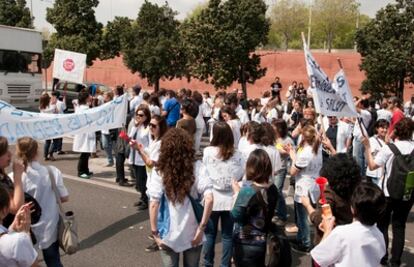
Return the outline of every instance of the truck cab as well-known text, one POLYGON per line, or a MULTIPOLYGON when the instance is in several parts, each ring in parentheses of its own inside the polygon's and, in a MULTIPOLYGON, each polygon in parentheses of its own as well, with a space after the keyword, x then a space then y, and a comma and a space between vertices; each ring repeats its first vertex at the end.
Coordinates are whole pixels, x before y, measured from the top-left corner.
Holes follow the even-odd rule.
POLYGON ((24 109, 30 109, 37 108, 38 104, 38 100, 42 92, 42 71, 41 67, 42 51, 42 36, 40 32, 34 30, 0 25, 0 100, 7 102, 14 106, 24 109))

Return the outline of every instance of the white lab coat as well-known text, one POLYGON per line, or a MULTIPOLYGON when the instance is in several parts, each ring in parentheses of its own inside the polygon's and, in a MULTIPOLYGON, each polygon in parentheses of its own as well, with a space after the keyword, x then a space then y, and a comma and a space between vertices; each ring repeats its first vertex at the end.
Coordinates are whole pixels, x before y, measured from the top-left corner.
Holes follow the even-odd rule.
MULTIPOLYGON (((72 150, 75 152, 90 153, 95 153, 96 151, 96 141, 95 132, 90 132, 88 133, 78 134, 74 136, 73 146, 72 150)), ((76 108, 75 113, 81 113, 84 111, 89 109, 89 105, 80 105, 80 106, 76 108)))

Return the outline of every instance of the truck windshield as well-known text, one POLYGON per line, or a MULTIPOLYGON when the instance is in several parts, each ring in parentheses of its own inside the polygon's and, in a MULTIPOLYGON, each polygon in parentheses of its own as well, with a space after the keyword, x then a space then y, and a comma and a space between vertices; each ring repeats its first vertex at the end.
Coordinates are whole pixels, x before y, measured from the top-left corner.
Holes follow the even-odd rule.
POLYGON ((33 73, 41 73, 41 55, 37 53, 23 52, 14 51, 6 50, 0 50, 0 72, 10 72, 33 73))

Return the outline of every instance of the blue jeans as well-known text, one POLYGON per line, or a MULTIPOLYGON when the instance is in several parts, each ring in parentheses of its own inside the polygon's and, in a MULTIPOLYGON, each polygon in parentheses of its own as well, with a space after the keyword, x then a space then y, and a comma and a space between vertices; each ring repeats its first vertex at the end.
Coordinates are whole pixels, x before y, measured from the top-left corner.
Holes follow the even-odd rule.
POLYGON ((211 221, 212 219, 213 227, 212 232, 206 232, 205 234, 207 239, 203 246, 202 254, 204 259, 204 265, 202 266, 210 267, 214 266, 215 248, 215 243, 218 230, 218 222, 220 217, 221 219, 222 245, 223 246, 222 253, 221 263, 220 267, 227 267, 231 266, 232 246, 233 244, 232 239, 233 225, 233 221, 229 211, 213 211, 210 216, 211 221))
POLYGON ((295 211, 296 217, 296 222, 298 229, 297 237, 297 241, 301 244, 306 247, 311 247, 310 227, 309 224, 308 219, 308 215, 306 209, 302 204, 295 201, 294 204, 295 211))
POLYGON ((287 173, 287 168, 285 168, 279 170, 275 177, 275 185, 277 188, 279 192, 279 197, 276 208, 276 216, 278 216, 281 220, 286 221, 287 221, 287 210, 285 198, 284 199, 283 192, 284 183, 287 173))
MULTIPOLYGON (((199 265, 200 255, 202 247, 201 244, 200 246, 188 249, 183 252, 184 263, 183 267, 198 267, 199 265)), ((176 253, 171 249, 167 248, 160 251, 161 255, 161 260, 164 267, 179 267, 179 263, 180 253, 176 253)))
POLYGON ((63 266, 60 259, 59 248, 58 241, 56 241, 50 246, 46 249, 43 249, 42 251, 44 260, 47 266, 48 267, 63 267, 63 266))
POLYGON ((353 141, 353 152, 352 154, 361 170, 361 176, 365 176, 366 174, 366 162, 364 152, 365 154, 365 149, 364 145, 360 142, 358 138, 354 138, 353 141))
POLYGON ((111 138, 109 134, 102 134, 101 137, 102 144, 107 156, 107 159, 109 164, 114 164, 114 161, 112 151, 112 142, 111 138))

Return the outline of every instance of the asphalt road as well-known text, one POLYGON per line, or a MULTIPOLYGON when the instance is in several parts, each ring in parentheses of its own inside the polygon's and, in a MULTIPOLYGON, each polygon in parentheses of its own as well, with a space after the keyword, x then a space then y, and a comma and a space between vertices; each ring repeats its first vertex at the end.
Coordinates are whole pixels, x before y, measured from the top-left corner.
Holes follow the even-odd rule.
MULTIPOLYGON (((148 211, 138 212, 132 203, 137 200, 138 194, 133 187, 120 187, 115 184, 115 167, 105 167, 106 163, 103 152, 98 152, 99 158, 90 159, 90 168, 94 175, 90 180, 81 179, 76 177, 78 155, 70 152, 64 155, 56 155, 57 160, 53 162, 49 161, 45 163, 54 165, 60 169, 64 175, 64 182, 70 192, 70 201, 64 205, 66 210, 74 211, 78 224, 78 231, 81 242, 81 250, 73 255, 62 255, 63 266, 89 267, 96 266, 104 267, 109 266, 161 266, 159 252, 151 253, 145 252, 145 247, 152 243, 146 236, 150 233, 148 211)), ((403 257, 404 266, 414 266, 414 212, 412 211, 409 217, 406 233, 406 246, 403 257)), ((293 253, 294 261, 294 266, 311 266, 309 256, 293 253)), ((221 243, 219 239, 216 244, 216 267, 221 255, 221 243)), ((64 150, 71 151, 70 139, 65 139, 64 150)), ((288 220, 293 221, 293 216, 288 220)))

